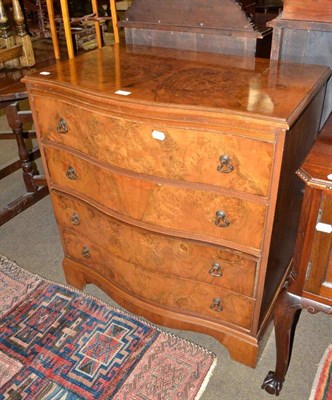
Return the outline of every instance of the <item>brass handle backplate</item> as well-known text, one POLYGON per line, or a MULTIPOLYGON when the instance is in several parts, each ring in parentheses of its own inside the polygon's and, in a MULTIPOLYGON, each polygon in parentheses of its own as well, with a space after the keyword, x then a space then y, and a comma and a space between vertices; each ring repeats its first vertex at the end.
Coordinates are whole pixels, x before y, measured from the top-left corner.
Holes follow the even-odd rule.
POLYGON ((83 257, 88 258, 92 257, 91 256, 89 249, 87 246, 84 246, 81 253, 83 257))
POLYGON ((79 217, 77 213, 73 213, 71 218, 70 221, 72 225, 76 225, 76 226, 80 225, 80 221, 79 217))
POLYGON ((60 118, 60 119, 56 127, 57 132, 60 133, 64 134, 68 132, 68 129, 66 121, 64 118, 60 118))
POLYGON ((228 227, 230 225, 230 221, 226 218, 226 214, 222 211, 217 211, 216 214, 215 225, 219 227, 228 227))
POLYGON ((223 301, 219 298, 214 298, 212 304, 210 305, 210 309, 215 312, 219 312, 223 311, 222 302, 223 301))
POLYGON ((209 269, 209 274, 214 277, 222 277, 223 274, 222 269, 219 263, 213 263, 213 264, 210 270, 209 269))
POLYGON ((77 179, 77 175, 75 169, 73 167, 69 166, 66 173, 67 178, 71 180, 75 180, 77 179))
POLYGON ((234 170, 234 166, 231 163, 230 157, 227 155, 221 155, 219 158, 220 166, 219 164, 217 168, 218 172, 223 173, 230 173, 234 170))

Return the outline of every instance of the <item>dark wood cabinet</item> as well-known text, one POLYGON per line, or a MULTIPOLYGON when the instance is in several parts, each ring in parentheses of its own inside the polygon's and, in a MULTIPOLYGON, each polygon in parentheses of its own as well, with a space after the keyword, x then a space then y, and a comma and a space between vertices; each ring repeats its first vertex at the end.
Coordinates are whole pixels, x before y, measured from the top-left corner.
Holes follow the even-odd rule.
POLYGON ((321 311, 332 315, 332 115, 325 126, 320 136, 302 165, 297 172, 298 176, 305 182, 306 186, 294 258, 294 267, 291 273, 286 287, 282 292, 277 300, 274 315, 277 351, 277 363, 275 372, 269 372, 263 386, 269 393, 278 394, 282 388, 290 359, 291 347, 295 326, 300 312, 304 309, 312 313, 321 311))
POLYGON ((272 30, 266 26, 266 22, 275 16, 256 12, 255 7, 255 1, 249 0, 212 0, 208 1, 204 0, 165 0, 161 1, 151 0, 134 0, 131 7, 127 11, 119 25, 124 28, 127 43, 138 45, 156 46, 199 51, 252 56, 268 57, 271 45, 272 30))
MULTIPOLYGON (((326 65, 332 68, 332 2, 329 0, 319 0, 314 2, 306 0, 284 0, 283 14, 266 24, 273 29, 272 43, 271 50, 271 59, 307 64, 311 64, 326 65)), ((330 79, 328 86, 324 107, 321 127, 323 126, 332 111, 332 79, 330 79)))
POLYGON ((140 46, 116 45, 97 50, 47 68, 44 74, 32 74, 25 78, 55 213, 65 253, 63 264, 67 282, 81 289, 90 282, 98 285, 124 307, 157 323, 181 329, 188 329, 211 335, 227 347, 233 359, 250 366, 255 366, 262 337, 271 318, 274 301, 291 267, 301 202, 302 183, 294 174, 318 133, 327 80, 332 72, 327 67, 277 63, 268 60, 140 46))

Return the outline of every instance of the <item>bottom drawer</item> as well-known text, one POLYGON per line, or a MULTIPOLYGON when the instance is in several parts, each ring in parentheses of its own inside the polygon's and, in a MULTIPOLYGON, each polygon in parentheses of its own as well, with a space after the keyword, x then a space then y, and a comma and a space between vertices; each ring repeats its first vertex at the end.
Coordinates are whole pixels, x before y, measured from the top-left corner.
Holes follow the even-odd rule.
POLYGON ((157 272, 142 269, 141 267, 116 256, 95 244, 90 240, 82 235, 77 235, 73 230, 61 227, 66 256, 87 266, 100 274, 115 285, 137 297, 161 306, 180 312, 197 314, 201 316, 231 323, 250 330, 253 313, 254 300, 219 287, 186 279, 177 278, 157 272))

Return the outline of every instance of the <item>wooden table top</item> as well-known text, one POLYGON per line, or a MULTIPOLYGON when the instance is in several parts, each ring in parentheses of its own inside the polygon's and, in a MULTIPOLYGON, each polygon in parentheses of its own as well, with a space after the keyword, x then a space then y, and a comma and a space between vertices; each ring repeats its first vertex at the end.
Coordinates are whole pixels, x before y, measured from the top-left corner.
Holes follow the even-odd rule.
POLYGON ((43 40, 33 41, 34 52, 36 60, 36 64, 32 67, 29 67, 17 69, 0 69, 0 102, 5 102, 18 100, 27 98, 27 94, 26 85, 21 80, 24 76, 55 63, 51 41, 43 40))
POLYGON ((41 81, 71 88, 80 92, 106 99, 114 99, 118 102, 132 102, 167 107, 187 109, 218 113, 229 113, 279 122, 286 128, 294 122, 306 106, 308 99, 316 94, 332 73, 328 67, 320 66, 280 63, 264 59, 247 58, 209 53, 201 53, 162 48, 139 46, 114 45, 86 53, 71 60, 67 60, 46 68, 47 76, 34 73, 23 79, 29 83, 41 81), (120 90, 130 93, 126 96, 115 93, 120 90))

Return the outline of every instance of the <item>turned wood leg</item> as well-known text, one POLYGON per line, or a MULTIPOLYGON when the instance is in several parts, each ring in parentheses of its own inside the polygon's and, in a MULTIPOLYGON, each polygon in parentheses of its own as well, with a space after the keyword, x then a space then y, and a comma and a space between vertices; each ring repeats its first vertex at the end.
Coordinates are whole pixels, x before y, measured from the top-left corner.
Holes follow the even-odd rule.
POLYGON ((270 394, 274 394, 278 396, 281 390, 290 361, 292 345, 296 326, 302 307, 300 302, 301 298, 288 292, 283 289, 275 305, 274 318, 276 345, 276 367, 275 371, 270 371, 263 382, 262 389, 264 389, 270 394))
POLYGON ((38 188, 33 179, 34 175, 38 175, 39 173, 34 164, 30 159, 30 155, 25 143, 23 135, 23 124, 20 120, 18 116, 19 111, 19 104, 20 103, 16 102, 6 107, 6 114, 8 121, 10 127, 15 135, 18 147, 18 152, 21 163, 21 167, 23 171, 23 177, 27 192, 30 193, 37 192, 38 188))

